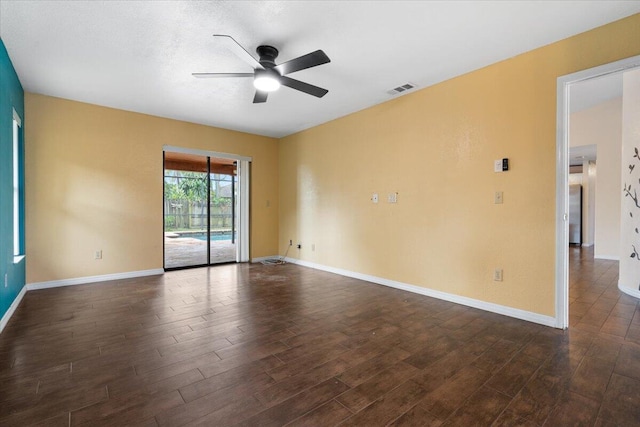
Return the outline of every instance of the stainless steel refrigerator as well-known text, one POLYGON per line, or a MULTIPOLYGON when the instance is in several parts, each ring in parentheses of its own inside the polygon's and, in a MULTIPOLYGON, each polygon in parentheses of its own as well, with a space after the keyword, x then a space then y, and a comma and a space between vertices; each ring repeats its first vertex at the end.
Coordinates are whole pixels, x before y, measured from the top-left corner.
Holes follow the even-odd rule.
POLYGON ((569 244, 581 244, 581 233, 582 229, 581 225, 582 211, 581 213, 582 205, 582 190, 581 185, 577 184, 569 185, 569 244))

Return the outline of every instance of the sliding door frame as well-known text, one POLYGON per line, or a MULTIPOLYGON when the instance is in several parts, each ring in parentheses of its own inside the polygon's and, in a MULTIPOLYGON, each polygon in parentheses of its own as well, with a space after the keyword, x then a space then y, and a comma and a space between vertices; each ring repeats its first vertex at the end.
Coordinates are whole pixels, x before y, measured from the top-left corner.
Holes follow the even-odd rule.
MULTIPOLYGON (((163 175, 164 173, 164 162, 165 152, 171 152, 196 155, 201 156, 205 156, 209 159, 214 158, 230 159, 237 161, 237 174, 239 195, 238 200, 239 209, 238 210, 236 256, 236 262, 248 262, 250 259, 250 222, 249 218, 250 212, 250 165, 252 157, 245 156, 234 154, 167 145, 163 145, 163 175)), ((210 231, 210 220, 208 217, 207 222, 208 233, 210 231)), ((210 263, 210 249, 207 250, 208 258, 207 262, 210 263)), ((164 242, 163 244, 163 264, 165 255, 164 242)), ((163 216, 164 214, 164 190, 163 192, 163 216)), ((210 161, 208 161, 208 169, 210 172, 210 161)), ((164 186, 164 177, 163 179, 163 188, 164 186)), ((211 181, 208 177, 207 181, 211 181)))

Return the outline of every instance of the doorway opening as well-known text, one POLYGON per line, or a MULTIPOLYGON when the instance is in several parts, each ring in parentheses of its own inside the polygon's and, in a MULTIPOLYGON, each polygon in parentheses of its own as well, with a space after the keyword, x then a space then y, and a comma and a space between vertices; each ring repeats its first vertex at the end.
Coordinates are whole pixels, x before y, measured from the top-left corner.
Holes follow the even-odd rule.
POLYGON ((212 153, 202 153, 189 150, 172 151, 165 148, 163 155, 163 231, 164 269, 168 270, 207 266, 218 264, 248 261, 248 220, 244 217, 248 216, 248 197, 243 193, 248 192, 248 182, 241 186, 239 182, 248 180, 248 171, 241 175, 242 162, 248 170, 248 162, 237 159, 227 155, 220 157, 212 153))
POLYGON ((556 268, 555 275, 556 295, 555 326, 564 329, 569 326, 569 257, 570 231, 569 183, 570 161, 569 144, 571 105, 577 101, 571 98, 571 88, 580 83, 591 81, 603 77, 623 73, 640 66, 640 56, 637 56, 557 78, 557 131, 556 154, 556 268))

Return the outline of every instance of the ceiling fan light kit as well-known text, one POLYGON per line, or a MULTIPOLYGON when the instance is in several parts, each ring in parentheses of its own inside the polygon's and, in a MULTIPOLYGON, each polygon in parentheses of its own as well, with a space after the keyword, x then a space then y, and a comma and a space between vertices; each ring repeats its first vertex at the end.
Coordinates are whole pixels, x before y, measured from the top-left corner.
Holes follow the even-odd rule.
POLYGON ((256 69, 255 73, 254 82, 254 87, 259 91, 271 92, 275 91, 279 89, 281 85, 279 79, 280 75, 274 70, 270 69, 263 69, 265 70, 256 69))
POLYGON ((231 77, 253 77, 256 90, 253 103, 261 103, 266 102, 268 93, 278 90, 281 85, 320 98, 327 94, 328 90, 288 77, 285 75, 330 62, 329 58, 322 50, 318 50, 278 65, 274 62, 278 55, 278 51, 274 46, 262 45, 256 49, 260 59, 257 60, 229 35, 214 35, 215 38, 225 45, 225 47, 254 68, 254 73, 192 73, 193 77, 204 78, 231 77))

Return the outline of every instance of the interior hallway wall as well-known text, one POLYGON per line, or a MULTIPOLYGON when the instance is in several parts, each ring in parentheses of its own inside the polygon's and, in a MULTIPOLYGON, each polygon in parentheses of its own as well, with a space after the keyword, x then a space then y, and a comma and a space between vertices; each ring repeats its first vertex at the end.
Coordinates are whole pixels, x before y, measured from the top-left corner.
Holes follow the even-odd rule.
POLYGON ((589 145, 597 145, 597 166, 594 229, 595 227, 594 246, 594 254, 596 258, 619 260, 620 236, 620 203, 621 199, 620 182, 622 131, 622 98, 618 97, 590 108, 571 114, 569 122, 570 147, 589 145))
POLYGON ((621 231, 619 288, 640 298, 640 68, 624 72, 623 79, 622 151, 622 168, 621 172, 622 190, 622 209, 621 231))
POLYGON ((585 186, 587 187, 587 199, 584 207, 585 215, 583 228, 585 237, 585 244, 582 246, 593 246, 595 242, 595 208, 597 201, 596 182, 597 184, 597 167, 596 162, 585 160, 583 164, 585 186))

